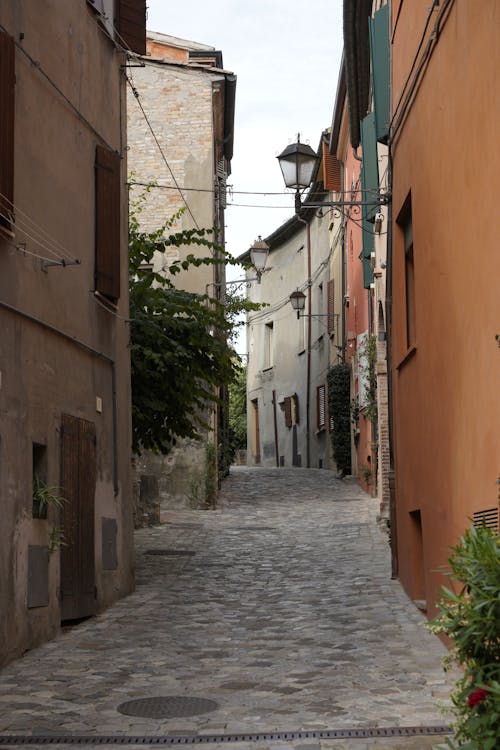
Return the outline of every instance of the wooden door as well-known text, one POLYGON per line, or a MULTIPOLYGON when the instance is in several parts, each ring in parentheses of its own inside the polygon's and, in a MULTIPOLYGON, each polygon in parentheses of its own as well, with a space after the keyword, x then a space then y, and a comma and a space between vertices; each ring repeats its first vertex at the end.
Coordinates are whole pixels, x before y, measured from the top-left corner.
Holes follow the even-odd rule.
POLYGON ((255 464, 261 464, 260 443, 260 431, 259 414, 258 399, 254 399, 251 403, 252 403, 253 417, 253 446, 252 446, 255 464))
POLYGON ((62 513, 63 539, 64 543, 61 547, 61 619, 65 620, 82 618, 94 614, 96 606, 95 579, 95 495, 96 473, 96 440, 95 425, 91 422, 63 413, 61 428, 61 492, 66 501, 62 513))

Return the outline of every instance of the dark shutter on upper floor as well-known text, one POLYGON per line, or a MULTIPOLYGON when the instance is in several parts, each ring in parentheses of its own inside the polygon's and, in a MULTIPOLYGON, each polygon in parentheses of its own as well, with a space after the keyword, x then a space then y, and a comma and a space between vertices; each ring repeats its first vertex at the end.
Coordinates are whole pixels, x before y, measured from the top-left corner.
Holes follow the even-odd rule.
POLYGON ((333 279, 328 281, 327 290, 327 331, 329 335, 333 335, 335 331, 334 308, 334 301, 335 303, 334 290, 335 285, 333 279))
POLYGON ((96 182, 96 211, 95 290, 116 302, 120 295, 120 158, 119 154, 101 146, 96 146, 95 172, 96 182))
POLYGON ((321 385, 317 387, 317 426, 318 430, 325 428, 326 422, 326 392, 325 385, 321 385))
POLYGON ((324 142, 323 145, 323 182, 325 190, 329 190, 337 192, 340 192, 341 188, 341 162, 329 151, 328 144, 324 142))
POLYGON ((15 84, 15 46, 13 38, 7 33, 0 31, 0 226, 10 230, 13 219, 14 165, 14 108, 15 102, 14 98, 15 84))
POLYGON ((118 30, 120 37, 119 42, 125 45, 128 49, 141 55, 146 55, 146 0, 119 0, 118 17, 118 30))
POLYGON ((389 5, 388 4, 380 8, 369 21, 370 31, 370 44, 372 67, 372 83, 374 103, 376 135, 378 142, 387 143, 389 130, 390 110, 390 74, 389 5))

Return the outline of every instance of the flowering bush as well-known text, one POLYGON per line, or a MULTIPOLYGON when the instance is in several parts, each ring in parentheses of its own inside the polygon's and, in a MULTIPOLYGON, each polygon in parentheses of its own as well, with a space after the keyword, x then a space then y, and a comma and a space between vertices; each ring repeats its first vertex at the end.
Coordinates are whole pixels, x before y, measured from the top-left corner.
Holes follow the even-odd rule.
MULTIPOLYGON (((456 721, 454 729, 459 750, 498 750, 500 746, 500 535, 484 526, 480 528, 471 527, 464 535, 457 546, 452 548, 449 560, 451 570, 449 574, 457 585, 452 589, 443 586, 439 607, 440 614, 427 625, 431 632, 446 634, 453 642, 453 648, 446 661, 455 660, 463 667, 463 677, 458 681, 452 696, 456 721)), ((450 747, 458 747, 451 742, 450 747)))

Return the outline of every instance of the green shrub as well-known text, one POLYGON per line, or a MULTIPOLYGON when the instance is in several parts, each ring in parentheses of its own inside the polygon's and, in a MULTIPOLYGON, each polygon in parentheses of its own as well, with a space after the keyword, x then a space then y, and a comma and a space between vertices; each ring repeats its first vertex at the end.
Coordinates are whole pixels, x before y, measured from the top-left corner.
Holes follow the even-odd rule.
POLYGON ((328 390, 328 400, 329 414, 333 424, 331 435, 334 458, 340 474, 351 474, 351 413, 350 390, 350 368, 345 363, 331 366, 327 375, 328 390))
POLYGON ((456 547, 451 548, 452 553, 449 559, 451 570, 449 574, 457 585, 452 588, 443 587, 438 605, 439 615, 427 625, 433 633, 447 635, 454 643, 449 659, 457 661, 463 669, 463 676, 459 680, 452 695, 453 711, 456 718, 455 731, 458 746, 450 742, 450 747, 458 747, 462 750, 497 750, 500 746, 500 535, 484 526, 467 530, 456 547))

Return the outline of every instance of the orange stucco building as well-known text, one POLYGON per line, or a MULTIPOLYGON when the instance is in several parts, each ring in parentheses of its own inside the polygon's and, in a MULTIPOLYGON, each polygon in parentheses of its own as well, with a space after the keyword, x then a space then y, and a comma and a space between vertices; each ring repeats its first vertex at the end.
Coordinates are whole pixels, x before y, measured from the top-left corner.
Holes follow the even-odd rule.
POLYGON ((432 615, 439 588, 445 581, 439 569, 446 564, 449 546, 455 544, 471 520, 479 524, 484 514, 489 525, 498 527, 498 476, 500 472, 500 399, 499 376, 500 354, 495 336, 500 332, 500 256, 495 218, 498 214, 500 93, 497 74, 500 67, 500 4, 494 0, 485 0, 480 4, 447 0, 431 6, 423 0, 391 3, 392 117, 390 136, 393 181, 392 238, 392 303, 390 349, 392 379, 393 435, 398 572, 407 593, 432 615))

